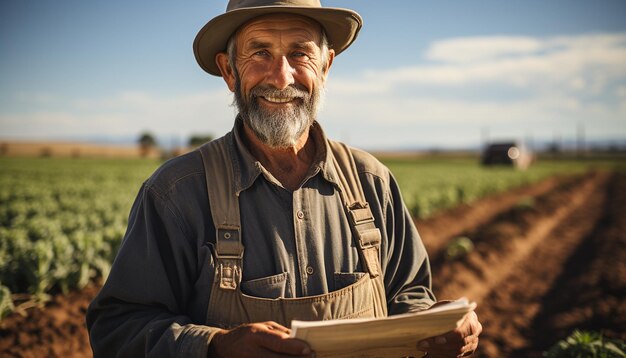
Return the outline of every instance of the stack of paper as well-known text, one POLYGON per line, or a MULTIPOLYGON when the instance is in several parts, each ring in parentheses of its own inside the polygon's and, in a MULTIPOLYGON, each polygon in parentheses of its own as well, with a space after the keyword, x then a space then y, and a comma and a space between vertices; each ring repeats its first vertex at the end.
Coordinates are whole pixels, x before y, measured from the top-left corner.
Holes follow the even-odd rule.
POLYGON ((428 310, 382 318, 333 320, 323 321, 292 321, 291 326, 292 330, 291 336, 306 341, 316 353, 316 357, 327 357, 346 358, 351 357, 374 358, 420 357, 424 354, 416 349, 417 342, 425 338, 442 334, 455 329, 465 314, 471 311, 476 307, 476 303, 470 303, 465 299, 461 299, 428 310))

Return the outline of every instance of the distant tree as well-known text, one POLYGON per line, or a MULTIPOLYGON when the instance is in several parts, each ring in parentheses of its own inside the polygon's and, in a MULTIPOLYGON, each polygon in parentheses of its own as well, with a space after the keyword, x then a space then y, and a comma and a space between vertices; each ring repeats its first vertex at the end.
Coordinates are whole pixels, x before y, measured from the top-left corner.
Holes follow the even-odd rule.
POLYGON ((561 152, 562 150, 560 144, 555 141, 548 144, 547 151, 552 154, 557 154, 561 152))
POLYGON ((211 134, 194 134, 196 135, 192 135, 189 139, 188 145, 191 147, 197 147, 201 145, 214 139, 214 136, 211 134))
POLYGON ((152 150, 156 145, 156 141, 154 137, 151 133, 147 132, 145 132, 140 135, 138 142, 140 149, 140 154, 142 157, 146 157, 152 150))

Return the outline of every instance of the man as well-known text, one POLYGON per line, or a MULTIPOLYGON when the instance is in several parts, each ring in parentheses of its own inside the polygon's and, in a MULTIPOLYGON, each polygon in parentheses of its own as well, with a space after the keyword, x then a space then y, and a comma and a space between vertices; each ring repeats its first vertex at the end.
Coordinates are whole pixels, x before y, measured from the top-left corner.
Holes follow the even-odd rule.
MULTIPOLYGON (((233 94, 239 112, 232 132, 194 152, 167 162, 145 182, 131 210, 128 230, 104 287, 88 309, 87 322, 95 356, 132 356, 253 357, 310 356, 314 354, 305 342, 288 337, 291 319, 311 320, 383 316, 427 309, 436 303, 430 288, 430 268, 424 246, 405 207, 395 180, 384 166, 368 154, 328 140, 315 120, 323 95, 323 88, 334 58, 354 41, 363 20, 352 10, 324 8, 315 0, 270 1, 266 0, 231 0, 226 13, 211 20, 199 33, 193 46, 199 65, 208 73, 222 77, 233 94)), ((457 330, 417 343, 418 348, 432 356, 470 356, 477 347, 481 326, 473 312, 466 316, 457 330)))

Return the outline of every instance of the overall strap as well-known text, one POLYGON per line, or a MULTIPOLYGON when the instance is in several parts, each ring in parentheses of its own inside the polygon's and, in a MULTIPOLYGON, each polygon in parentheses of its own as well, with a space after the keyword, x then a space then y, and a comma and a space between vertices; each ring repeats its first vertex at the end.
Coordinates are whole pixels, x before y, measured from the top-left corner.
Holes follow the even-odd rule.
POLYGON ((204 166, 211 213, 216 230, 216 242, 215 246, 217 262, 216 267, 216 280, 219 279, 220 289, 235 290, 241 281, 244 247, 242 243, 239 204, 238 196, 234 188, 235 182, 234 178, 233 163, 236 159, 231 155, 230 151, 233 146, 233 134, 229 132, 226 136, 202 145, 199 149, 202 157, 204 166))
POLYGON ((342 197, 347 214, 349 220, 359 248, 368 271, 372 277, 380 276, 379 251, 381 240, 381 235, 380 230, 376 227, 371 210, 366 200, 360 180, 354 159, 350 150, 345 144, 328 140, 332 153, 332 162, 338 177, 342 197))

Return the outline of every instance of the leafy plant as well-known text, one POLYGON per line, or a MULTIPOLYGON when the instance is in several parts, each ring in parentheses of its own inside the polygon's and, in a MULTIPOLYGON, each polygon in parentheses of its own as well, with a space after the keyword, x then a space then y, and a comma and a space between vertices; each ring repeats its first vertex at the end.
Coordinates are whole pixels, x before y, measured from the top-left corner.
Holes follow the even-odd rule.
POLYGON ((618 340, 610 340, 604 337, 601 333, 575 330, 570 336, 565 339, 558 342, 543 355, 549 358, 567 358, 571 357, 582 358, 621 358, 626 357, 626 342, 618 340))
POLYGON ((10 290, 6 287, 0 284, 0 319, 5 318, 8 314, 12 313, 15 308, 12 301, 11 294, 10 290))
POLYGON ((522 211, 530 210, 534 208, 536 204, 536 201, 534 197, 530 196, 526 196, 517 201, 515 205, 515 209, 522 211))
POLYGON ((470 238, 463 236, 454 238, 447 246, 446 249, 446 259, 456 259, 460 257, 465 256, 471 252, 474 248, 474 244, 470 238))

